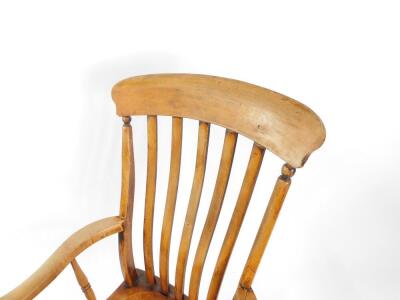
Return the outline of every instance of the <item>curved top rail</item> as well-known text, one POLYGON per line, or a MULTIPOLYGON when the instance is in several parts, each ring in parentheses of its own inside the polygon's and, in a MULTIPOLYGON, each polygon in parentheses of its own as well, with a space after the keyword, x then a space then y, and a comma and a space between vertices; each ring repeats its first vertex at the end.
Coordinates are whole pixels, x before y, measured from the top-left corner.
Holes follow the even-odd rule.
POLYGON ((321 146, 325 138, 325 129, 321 120, 311 109, 297 101, 268 89, 237 80, 207 75, 185 74, 155 74, 133 77, 120 81, 112 88, 112 95, 119 116, 138 115, 164 115, 184 117, 217 124, 237 132, 251 139, 272 152, 294 167, 302 167, 311 153, 321 146))

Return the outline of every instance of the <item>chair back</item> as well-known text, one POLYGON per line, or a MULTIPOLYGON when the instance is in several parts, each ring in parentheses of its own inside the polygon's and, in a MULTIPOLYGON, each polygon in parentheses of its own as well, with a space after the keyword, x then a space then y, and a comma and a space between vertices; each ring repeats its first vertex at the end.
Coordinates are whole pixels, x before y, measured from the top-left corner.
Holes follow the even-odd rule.
POLYGON ((128 78, 118 83, 113 87, 112 96, 116 106, 117 114, 123 118, 122 183, 120 214, 125 220, 124 231, 119 233, 119 245, 121 266, 126 284, 132 285, 137 275, 132 252, 132 220, 134 177, 134 165, 131 116, 147 115, 148 148, 143 240, 145 275, 148 283, 157 285, 164 294, 170 293, 170 249, 181 164, 183 118, 199 120, 196 161, 192 186, 178 253, 173 294, 175 299, 183 300, 187 264, 190 247, 197 247, 192 268, 190 271, 188 299, 197 299, 203 270, 207 255, 222 207, 234 157, 238 135, 242 135, 254 141, 248 164, 234 210, 215 266, 207 296, 208 300, 216 299, 249 204, 262 162, 265 150, 272 152, 285 162, 279 175, 244 268, 234 299, 256 299, 251 286, 265 248, 296 169, 303 166, 312 152, 321 146, 325 138, 325 130, 322 122, 314 112, 299 102, 280 94, 258 86, 235 80, 214 76, 187 74, 157 74, 128 78), (157 116, 170 116, 172 124, 171 155, 169 179, 163 219, 160 246, 159 280, 155 275, 153 253, 153 225, 156 188, 158 140, 157 133, 157 116), (226 128, 225 137, 216 182, 209 209, 198 245, 191 245, 193 232, 195 225, 204 181, 211 123, 226 128))

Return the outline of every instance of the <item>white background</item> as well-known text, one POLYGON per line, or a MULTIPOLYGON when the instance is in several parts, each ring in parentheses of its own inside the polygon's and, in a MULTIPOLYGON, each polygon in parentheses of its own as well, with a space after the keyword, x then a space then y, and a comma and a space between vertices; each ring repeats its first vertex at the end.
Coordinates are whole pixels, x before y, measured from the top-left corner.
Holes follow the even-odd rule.
MULTIPOLYGON (((244 80, 281 92, 306 104, 319 114, 327 129, 327 141, 309 160, 305 167, 298 171, 254 283, 254 289, 259 299, 400 299, 400 191, 399 170, 400 162, 399 79, 400 75, 399 10, 397 1, 50 1, 0 1, 0 294, 6 293, 34 271, 69 234, 88 223, 118 213, 120 174, 121 120, 115 116, 115 108, 110 97, 110 89, 117 80, 137 74, 168 72, 206 73, 244 80)), ((238 241, 242 246, 235 249, 219 299, 231 299, 247 254, 282 162, 267 152, 250 208, 238 241)), ((117 252, 117 240, 114 236, 98 243, 78 258, 100 300, 105 299, 122 281, 117 252)), ((252 143, 244 138, 239 140, 231 181, 201 286, 201 300, 205 297, 210 277, 243 174, 252 143)), ((185 121, 182 180, 177 206, 171 264, 175 263, 179 238, 192 178, 196 141, 196 122, 185 121)), ((135 135, 137 177, 134 248, 137 266, 143 267, 141 239, 146 151, 145 118, 139 117, 133 120, 135 135)), ((158 254, 161 217, 165 198, 169 161, 170 124, 168 118, 159 118, 160 148, 154 248, 158 254)), ((222 144, 223 129, 213 128, 205 185, 194 240, 197 241, 212 192, 222 144)), ((83 299, 80 289, 69 266, 37 299, 83 299)))

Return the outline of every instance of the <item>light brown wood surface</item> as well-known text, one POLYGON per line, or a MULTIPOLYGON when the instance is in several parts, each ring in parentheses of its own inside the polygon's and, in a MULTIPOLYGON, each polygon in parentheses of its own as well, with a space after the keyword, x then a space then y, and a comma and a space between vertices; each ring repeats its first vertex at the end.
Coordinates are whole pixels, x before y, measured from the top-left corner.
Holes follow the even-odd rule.
MULTIPOLYGON (((189 294, 192 298, 197 296, 203 269, 209 248, 215 229, 218 220, 225 194, 232 166, 237 140, 237 133, 227 130, 225 136, 224 144, 218 173, 212 198, 208 213, 195 256, 190 279, 189 294)), ((177 300, 182 300, 178 297, 177 295, 177 300)))
POLYGON ((192 238, 194 228, 202 190, 206 168, 207 155, 208 151, 208 145, 210 130, 210 124, 203 122, 199 122, 199 129, 196 161, 194 177, 186 215, 179 248, 177 262, 175 282, 175 288, 176 298, 180 300, 183 299, 183 291, 185 279, 187 261, 192 238))
POLYGON ((182 118, 174 117, 172 119, 172 130, 171 153, 171 157, 169 178, 166 203, 164 213, 160 246, 160 281, 161 289, 164 294, 168 294, 169 282, 169 261, 171 237, 174 216, 177 196, 181 163, 182 136, 183 124, 182 118))
POLYGON ((145 207, 143 231, 143 247, 145 268, 147 281, 151 283, 155 283, 154 274, 153 249, 153 226, 154 210, 156 191, 157 163, 157 116, 148 116, 147 120, 148 132, 148 146, 147 169, 146 191, 145 200, 145 207))
POLYGON ((283 204, 283 202, 289 189, 291 182, 291 178, 296 171, 288 165, 284 165, 282 169, 282 175, 278 178, 263 218, 247 261, 242 274, 239 285, 245 288, 251 288, 254 277, 257 270, 271 234, 283 204))
POLYGON ((112 294, 109 299, 146 300, 199 300, 202 275, 213 236, 218 224, 233 163, 239 133, 254 141, 246 171, 242 170, 244 176, 234 209, 223 241, 218 243, 219 253, 206 295, 207 300, 217 300, 225 274, 231 265, 235 266, 240 262, 230 261, 259 173, 265 150, 269 150, 285 161, 275 185, 263 218, 260 222, 257 234, 250 232, 244 233, 255 238, 237 286, 232 291, 233 300, 256 300, 256 294, 252 287, 257 271, 281 209, 297 167, 302 167, 311 153, 321 145, 325 138, 325 129, 319 117, 303 104, 270 90, 240 81, 213 76, 186 74, 159 74, 135 77, 124 80, 114 86, 112 94, 118 113, 122 118, 122 153, 121 192, 119 216, 104 219, 88 225, 68 238, 34 274, 15 289, 1 298, 6 300, 31 299, 37 295, 70 263, 87 299, 96 299, 86 276, 75 259, 81 252, 97 241, 114 233, 118 233, 119 256, 123 282, 112 294), (136 269, 132 250, 133 225, 140 220, 132 220, 133 212, 135 180, 133 133, 130 117, 134 115, 147 115, 147 174, 138 174, 146 178, 146 191, 144 200, 143 240, 144 270, 136 269), (180 174, 181 164, 183 137, 183 117, 199 120, 196 162, 191 191, 187 207, 179 208, 187 211, 183 227, 177 230, 181 233, 178 253, 176 266, 170 266, 170 252, 180 174), (207 161, 210 130, 214 124, 226 127, 226 132, 218 172, 207 216, 197 245, 193 245, 192 237, 195 226, 200 226, 196 223, 206 171, 207 161), (170 153, 170 166, 166 201, 159 207, 164 207, 159 253, 153 254, 154 211, 156 198, 158 157, 160 153, 170 153), (171 116, 172 127, 171 149, 158 149, 157 115, 171 116), (191 271, 187 272, 189 249, 196 249, 191 271), (154 257, 159 254, 159 277, 155 275, 154 257), (170 283, 170 268, 175 268, 175 286, 170 283), (185 281, 189 278, 189 289, 185 292, 185 281))
POLYGON ((120 264, 124 279, 129 286, 133 286, 136 274, 132 250, 132 218, 133 208, 134 186, 134 162, 133 143, 132 128, 130 124, 132 118, 128 117, 124 117, 123 120, 124 124, 122 130, 122 163, 121 186, 120 216, 124 221, 124 230, 118 234, 119 242, 119 250, 120 264))
POLYGON ((38 270, 16 288, 1 298, 7 300, 23 300, 32 299, 37 295, 53 281, 75 257, 90 246, 100 240, 110 235, 123 231, 123 221, 118 217, 110 217, 92 223, 81 229, 69 237, 44 263, 38 270))
MULTIPOLYGON (((147 281, 146 276, 144 271, 137 269, 137 275, 136 285, 133 287, 129 287, 123 282, 112 294, 107 300, 175 300, 174 291, 174 287, 170 284, 168 288, 169 292, 165 294, 161 293, 160 281, 159 277, 155 276, 155 283, 151 284, 147 281)), ((187 296, 184 296, 183 300, 187 300, 187 296)))
POLYGON ((320 147, 325 138, 325 129, 319 117, 307 107, 299 102, 283 95, 261 87, 240 81, 214 76, 186 74, 157 74, 133 77, 122 81, 115 85, 112 91, 112 96, 117 106, 117 114, 121 116, 134 115, 159 115, 176 116, 194 119, 220 125, 239 133, 253 140, 283 159, 294 167, 301 167, 313 151, 320 147))
MULTIPOLYGON (((217 299, 220 288, 232 251, 235 244, 248 207, 254 188, 261 165, 264 155, 265 149, 254 143, 251 153, 248 165, 234 210, 221 248, 220 253, 215 266, 210 285, 207 296, 207 300, 217 299)), ((197 299, 199 286, 197 286, 196 290, 197 291, 190 295, 192 299, 197 299)))
POLYGON ((246 289, 239 286, 237 289, 235 294, 233 300, 257 300, 257 299, 252 289, 246 289))
POLYGON ((71 265, 73 269, 74 273, 81 288, 83 293, 84 293, 86 298, 89 300, 96 300, 96 299, 95 295, 87 278, 75 258, 71 261, 71 265))

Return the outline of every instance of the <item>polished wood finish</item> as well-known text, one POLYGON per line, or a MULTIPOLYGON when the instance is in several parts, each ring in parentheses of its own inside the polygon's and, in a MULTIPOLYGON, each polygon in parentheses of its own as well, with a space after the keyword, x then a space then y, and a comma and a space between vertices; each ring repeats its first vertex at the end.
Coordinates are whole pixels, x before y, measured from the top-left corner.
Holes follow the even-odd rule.
POLYGON ((258 231, 253 245, 242 273, 240 280, 239 285, 235 294, 234 300, 243 300, 256 299, 256 298, 251 287, 256 273, 262 257, 281 209, 291 183, 291 178, 295 173, 295 169, 286 163, 282 168, 282 173, 277 180, 272 194, 258 231))
POLYGON ((147 116, 148 136, 148 146, 147 169, 146 194, 145 199, 145 208, 143 232, 143 247, 145 268, 147 281, 150 283, 155 283, 154 274, 153 251, 153 228, 154 208, 156 192, 157 163, 157 116, 147 116))
POLYGON ((282 168, 282 175, 277 180, 266 211, 263 218, 247 261, 242 274, 239 285, 242 287, 249 289, 250 288, 264 252, 280 211, 291 183, 291 178, 296 170, 286 163, 282 168))
POLYGON ((73 259, 90 246, 102 239, 113 234, 118 233, 123 231, 123 220, 118 217, 109 217, 90 224, 76 232, 67 239, 44 263, 40 268, 16 288, 9 293, 3 296, 1 299, 12 300, 26 300, 34 298, 56 278, 73 259))
POLYGON ((86 298, 89 300, 96 300, 96 297, 86 276, 77 262, 75 258, 71 261, 71 265, 73 269, 74 273, 81 288, 83 293, 84 293, 86 298))
MULTIPOLYGON (((250 158, 241 188, 231 220, 221 248, 220 253, 215 266, 207 296, 207 300, 211 300, 216 299, 230 258, 233 249, 246 213, 254 188, 262 162, 265 150, 264 148, 254 143, 250 156, 250 158)), ((197 299, 197 293, 193 293, 192 299, 197 299)))
MULTIPOLYGON (((225 138, 221 158, 220 165, 211 202, 207 217, 206 219, 195 256, 190 279, 189 292, 189 297, 194 300, 197 296, 203 269, 210 244, 212 239, 222 206, 232 166, 237 140, 237 133, 227 130, 225 134, 225 138)), ((178 296, 176 300, 181 300, 178 296)))
POLYGON ((123 117, 124 124, 122 130, 122 170, 120 210, 120 216, 124 221, 124 231, 120 232, 118 236, 119 240, 119 250, 120 264, 124 279, 129 286, 133 286, 136 274, 132 250, 132 218, 133 208, 134 186, 134 160, 133 145, 132 128, 130 124, 132 118, 128 117, 123 117))
POLYGON ((161 115, 185 117, 219 125, 239 133, 255 141, 295 167, 303 166, 309 155, 315 150, 320 147, 325 138, 325 129, 319 117, 306 106, 286 96, 258 86, 236 80, 213 76, 188 74, 157 74, 133 77, 122 81, 115 85, 112 91, 112 95, 117 107, 117 114, 121 116, 130 115, 161 115))
POLYGON ((207 300, 213 300, 217 298, 254 189, 266 148, 285 161, 278 178, 240 278, 236 291, 232 290, 233 300, 257 300, 252 285, 263 255, 297 167, 302 167, 311 153, 321 145, 325 138, 325 129, 319 117, 303 104, 270 90, 236 80, 212 76, 187 74, 156 74, 126 79, 115 85, 112 92, 118 113, 122 118, 122 167, 120 209, 119 216, 107 218, 93 223, 78 231, 63 243, 36 272, 19 286, 0 299, 31 299, 37 295, 70 263, 87 300, 96 298, 86 277, 75 259, 83 250, 103 238, 118 232, 119 255, 123 282, 108 299, 147 300, 197 300, 204 266, 222 208, 234 158, 239 134, 246 136, 254 142, 237 201, 215 265, 207 295, 207 300), (175 276, 175 286, 170 284, 170 249, 180 174, 183 137, 183 117, 199 120, 196 163, 191 191, 179 247, 175 276), (147 115, 147 128, 148 140, 147 171, 143 231, 143 248, 145 271, 135 268, 132 250, 132 222, 135 180, 133 138, 131 119, 132 115, 147 115), (205 176, 210 131, 212 124, 223 126, 226 130, 217 178, 208 212, 196 250, 192 268, 190 272, 189 290, 186 296, 184 290, 189 251, 192 246, 192 237, 196 222, 205 176), (159 278, 154 274, 153 229, 156 194, 158 145, 157 115, 171 116, 172 121, 171 156, 167 194, 164 206, 159 254, 159 278))
MULTIPOLYGON (((109 300, 175 300, 174 287, 170 284, 168 288, 169 293, 162 293, 160 285, 160 281, 159 277, 155 276, 155 283, 153 284, 148 283, 146 277, 145 272, 137 268, 137 275, 136 285, 132 287, 128 287, 124 282, 116 289, 108 299, 109 300)), ((187 296, 184 296, 183 300, 187 300, 187 296)))
POLYGON ((164 294, 168 294, 169 280, 169 258, 171 238, 172 229, 176 203, 176 200, 178 189, 181 162, 182 136, 183 122, 182 118, 176 117, 172 117, 172 130, 171 153, 169 180, 167 192, 167 196, 164 213, 160 246, 160 283, 161 289, 164 294))
POLYGON ((252 289, 246 289, 239 286, 236 291, 235 296, 234 294, 233 300, 257 300, 257 299, 252 289))
POLYGON ((179 248, 176 271, 175 284, 176 299, 183 300, 183 295, 184 281, 188 256, 198 209, 200 201, 206 168, 206 164, 208 149, 208 145, 210 129, 210 124, 203 122, 199 122, 199 127, 197 151, 196 163, 194 177, 186 215, 179 248))

